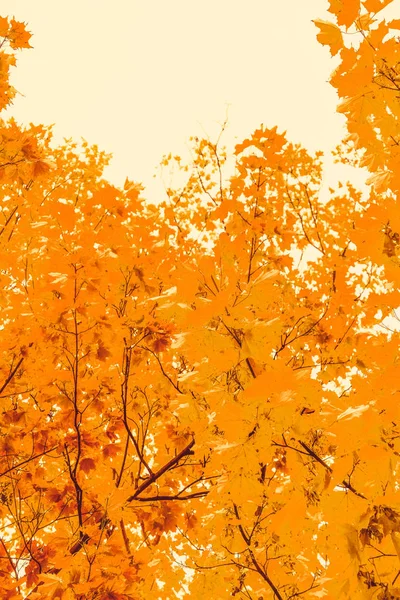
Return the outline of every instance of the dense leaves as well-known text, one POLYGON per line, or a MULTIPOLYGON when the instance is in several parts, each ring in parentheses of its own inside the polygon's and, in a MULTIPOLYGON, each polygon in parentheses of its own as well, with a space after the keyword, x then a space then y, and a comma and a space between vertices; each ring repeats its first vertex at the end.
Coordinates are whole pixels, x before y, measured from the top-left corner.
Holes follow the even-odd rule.
MULTIPOLYGON (((51 144, 51 128, 0 121, 1 382, 0 463, 0 580, 3 599, 116 600, 187 597, 268 599, 321 598, 400 598, 400 546, 398 364, 400 359, 396 309, 400 305, 398 192, 399 188, 399 94, 398 19, 387 23, 378 13, 388 2, 334 0, 329 7, 337 22, 317 21, 318 39, 340 58, 330 82, 337 88, 350 135, 336 152, 337 160, 370 169, 368 195, 348 183, 331 190, 328 201, 321 198, 323 157, 292 144, 277 129, 259 128, 234 149, 235 173, 229 179, 225 174, 226 150, 207 139, 192 139, 194 162, 185 166, 179 157, 166 156, 164 166, 176 163, 186 177, 183 187, 167 190, 167 199, 156 206, 144 202, 141 186, 127 179, 122 190, 111 185, 101 176, 109 158, 95 146, 68 141, 58 148, 51 144), (345 44, 349 33, 359 34, 360 43, 345 44)), ((13 50, 30 46, 24 24, 0 19, 3 46, 13 50)), ((1 51, 1 84, 3 108, 15 94, 8 81, 8 67, 15 63, 14 54, 1 51)))

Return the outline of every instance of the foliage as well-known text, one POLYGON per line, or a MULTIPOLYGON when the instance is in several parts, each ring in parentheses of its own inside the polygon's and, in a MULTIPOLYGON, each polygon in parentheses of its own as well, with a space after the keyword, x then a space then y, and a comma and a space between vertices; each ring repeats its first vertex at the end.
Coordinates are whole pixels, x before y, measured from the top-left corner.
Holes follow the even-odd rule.
MULTIPOLYGON (((317 21, 319 42, 328 44, 340 62, 330 81, 338 92, 349 135, 337 152, 337 160, 367 167, 371 173, 369 192, 365 197, 349 183, 330 191, 329 201, 321 201, 322 153, 312 156, 275 129, 260 128, 235 148, 236 173, 228 180, 224 175, 225 149, 207 139, 193 139, 194 163, 185 166, 179 157, 165 157, 164 164, 176 163, 188 177, 182 189, 168 189, 167 199, 156 206, 144 202, 141 186, 127 179, 122 190, 110 185, 101 175, 109 158, 96 147, 69 141, 54 149, 49 127, 0 122, 1 288, 0 393, 3 411, 0 426, 0 579, 3 599, 117 600, 188 597, 268 599, 323 598, 400 598, 400 504, 397 477, 399 465, 398 332, 387 319, 400 304, 398 195, 399 191, 399 44, 392 32, 400 27, 398 19, 387 24, 378 12, 391 0, 330 0, 330 10, 337 22, 317 21)), ((24 24, 0 19, 3 46, 14 50, 30 46, 24 24)), ((1 50, 1 102, 6 107, 15 94, 8 81, 8 68, 15 63, 14 54, 1 50)))

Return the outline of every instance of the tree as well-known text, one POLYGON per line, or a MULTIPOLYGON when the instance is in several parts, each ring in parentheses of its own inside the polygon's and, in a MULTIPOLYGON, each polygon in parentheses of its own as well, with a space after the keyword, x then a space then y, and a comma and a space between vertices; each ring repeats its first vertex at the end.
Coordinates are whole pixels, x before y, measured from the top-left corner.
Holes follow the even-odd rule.
MULTIPOLYGON (((392 34, 400 24, 378 17, 387 0, 331 1, 330 9, 337 23, 317 21, 319 42, 327 43, 341 61, 330 81, 338 91, 350 135, 336 152, 338 160, 369 169, 371 176, 367 197, 349 183, 332 190, 328 202, 320 199, 323 153, 312 156, 275 129, 261 127, 235 148, 236 173, 230 179, 225 176, 226 149, 208 139, 192 139, 194 162, 185 166, 179 157, 165 157, 164 164, 176 163, 188 177, 181 189, 167 189, 167 199, 156 207, 143 201, 141 186, 127 179, 123 190, 109 184, 101 175, 109 158, 96 147, 69 141, 54 149, 50 127, 1 122, 1 336, 0 511, 0 573, 3 598, 117 600, 186 597, 270 599, 320 598, 400 598, 400 506, 397 477, 399 463, 398 386, 398 331, 387 318, 399 305, 398 152, 398 44, 392 34)), ((2 47, 29 47, 29 35, 22 23, 1 19, 2 47)), ((8 82, 8 69, 15 57, 1 49, 3 108, 15 94, 8 82)))

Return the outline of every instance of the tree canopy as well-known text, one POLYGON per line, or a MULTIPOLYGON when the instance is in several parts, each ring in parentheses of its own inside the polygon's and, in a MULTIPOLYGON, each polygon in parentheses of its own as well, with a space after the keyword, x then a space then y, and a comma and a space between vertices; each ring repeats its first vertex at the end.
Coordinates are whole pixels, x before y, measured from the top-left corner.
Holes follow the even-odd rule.
MULTIPOLYGON (((193 161, 188 165, 178 156, 166 156, 163 164, 175 164, 186 177, 183 186, 167 189, 166 198, 157 205, 146 203, 141 185, 127 179, 121 190, 102 177, 109 158, 95 146, 70 140, 55 148, 50 127, 0 120, 0 397, 0 582, 2 599, 123 600, 190 598, 269 600, 307 598, 400 599, 400 493, 399 328, 396 310, 400 305, 400 126, 400 19, 386 20, 381 12, 392 0, 330 0, 331 22, 315 20, 318 40, 340 59, 329 81, 336 88, 348 133, 335 154, 337 161, 370 171, 367 194, 343 182, 322 199, 323 154, 312 155, 275 128, 260 127, 228 153, 236 160, 234 176, 224 176, 228 152, 218 140, 192 138, 193 161)), ((8 75, 18 50, 30 47, 27 26, 12 19, 0 18, 0 109, 10 105, 15 94, 8 75)))

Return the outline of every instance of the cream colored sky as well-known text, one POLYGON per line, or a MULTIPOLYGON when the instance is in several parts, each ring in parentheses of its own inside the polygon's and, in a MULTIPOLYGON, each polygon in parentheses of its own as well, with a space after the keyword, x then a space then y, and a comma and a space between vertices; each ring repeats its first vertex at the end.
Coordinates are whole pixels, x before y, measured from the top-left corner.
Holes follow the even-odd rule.
POLYGON ((83 137, 115 156, 106 174, 115 184, 122 185, 126 177, 143 182, 147 189, 147 197, 154 199, 162 194, 162 186, 152 177, 164 153, 188 155, 188 137, 206 133, 216 138, 228 110, 229 126, 222 140, 230 148, 262 123, 287 131, 288 139, 301 143, 311 150, 328 150, 341 140, 343 117, 335 113, 336 93, 326 81, 337 62, 330 58, 329 51, 318 44, 312 18, 328 18, 326 0, 142 0, 2 0, 1 13, 28 23, 34 49, 21 52, 11 82, 25 96, 19 96, 7 114, 22 122, 55 123, 56 139, 83 137))

